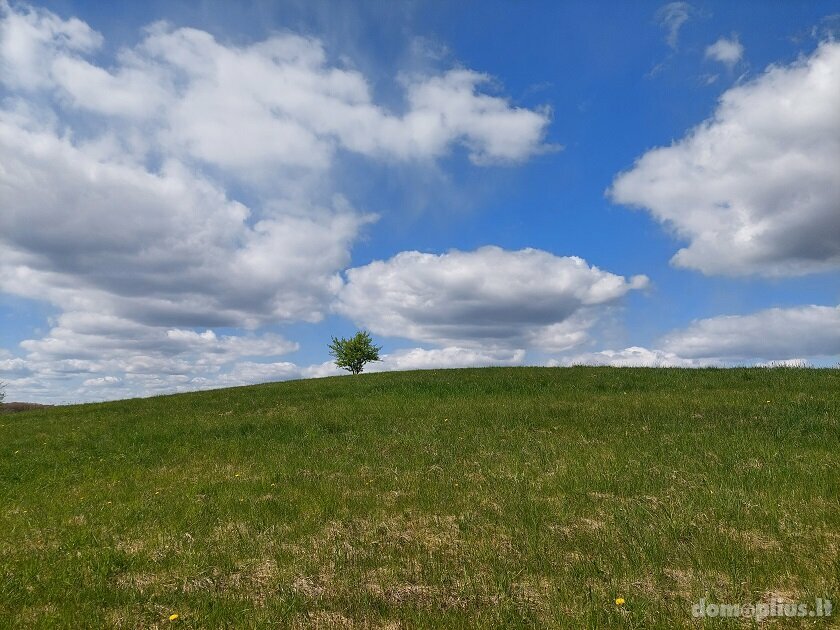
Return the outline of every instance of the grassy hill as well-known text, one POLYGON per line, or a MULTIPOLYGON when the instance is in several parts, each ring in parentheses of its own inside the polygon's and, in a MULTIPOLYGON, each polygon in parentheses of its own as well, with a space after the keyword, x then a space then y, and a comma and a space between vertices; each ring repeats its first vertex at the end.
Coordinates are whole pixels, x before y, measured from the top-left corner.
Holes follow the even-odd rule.
MULTIPOLYGON (((770 369, 707 370, 494 368, 374 374, 264 385, 166 397, 53 408, 0 416, 0 627, 462 627, 600 627, 671 628, 695 625, 689 607, 703 596, 712 602, 766 602, 776 597, 805 602, 828 597, 840 608, 840 370, 770 369)), ((805 620, 823 627, 840 621, 840 610, 829 620, 805 620)))

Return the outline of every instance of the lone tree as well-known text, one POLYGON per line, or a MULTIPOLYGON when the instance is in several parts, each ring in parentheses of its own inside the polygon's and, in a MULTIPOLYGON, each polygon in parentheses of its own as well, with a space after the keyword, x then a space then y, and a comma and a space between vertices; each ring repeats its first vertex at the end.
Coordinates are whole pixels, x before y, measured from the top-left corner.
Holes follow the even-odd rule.
POLYGON ((332 341, 329 347, 331 356, 335 357, 336 366, 347 370, 354 374, 358 374, 363 371, 364 365, 369 362, 380 360, 379 353, 382 347, 374 345, 370 334, 366 331, 358 331, 354 337, 348 339, 332 337, 332 341))

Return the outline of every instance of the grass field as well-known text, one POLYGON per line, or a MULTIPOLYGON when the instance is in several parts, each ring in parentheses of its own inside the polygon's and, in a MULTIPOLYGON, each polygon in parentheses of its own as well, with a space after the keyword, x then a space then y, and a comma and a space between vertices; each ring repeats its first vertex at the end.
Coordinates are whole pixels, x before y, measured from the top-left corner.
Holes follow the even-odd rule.
MULTIPOLYGON (((751 627, 747 620, 692 619, 690 606, 702 597, 715 602, 767 602, 776 597, 805 602, 827 597, 840 609, 840 370, 774 369, 693 370, 584 368, 491 368, 377 374, 303 381, 109 403, 61 407, 0 416, 0 627, 276 627, 331 628, 518 627, 605 628, 751 627)), ((840 625, 840 610, 828 619, 775 620, 776 627, 840 625)))

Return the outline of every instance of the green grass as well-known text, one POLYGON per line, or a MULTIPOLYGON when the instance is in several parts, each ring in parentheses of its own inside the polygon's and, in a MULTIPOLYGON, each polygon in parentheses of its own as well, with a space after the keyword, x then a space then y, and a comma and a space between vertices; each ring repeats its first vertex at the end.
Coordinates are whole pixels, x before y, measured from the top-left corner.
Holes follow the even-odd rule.
MULTIPOLYGON (((626 628, 703 627, 689 609, 701 596, 715 602, 762 602, 776 596, 807 603, 818 597, 840 601, 840 370, 774 369, 692 370, 583 368, 496 368, 375 374, 284 383, 146 399, 53 408, 0 416, 0 627, 166 627, 171 613, 181 616, 171 627, 626 628)), ((705 627, 750 627, 750 622, 706 619, 705 627)), ((838 621, 840 610, 830 619, 802 621, 824 628, 838 621)), ((776 627, 800 623, 782 619, 776 627)))

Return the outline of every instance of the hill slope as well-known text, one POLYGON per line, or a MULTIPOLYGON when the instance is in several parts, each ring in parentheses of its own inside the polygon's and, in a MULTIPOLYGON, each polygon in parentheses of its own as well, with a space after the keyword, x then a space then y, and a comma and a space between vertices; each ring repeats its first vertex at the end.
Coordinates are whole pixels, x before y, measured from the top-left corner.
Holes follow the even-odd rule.
POLYGON ((702 597, 719 602, 761 602, 777 596, 807 603, 818 597, 840 600, 840 371, 788 369, 694 370, 496 368, 378 374, 283 383, 166 397, 46 409, 0 417, 0 626, 83 627, 220 626, 341 627, 680 627, 692 624, 690 606, 702 597))

